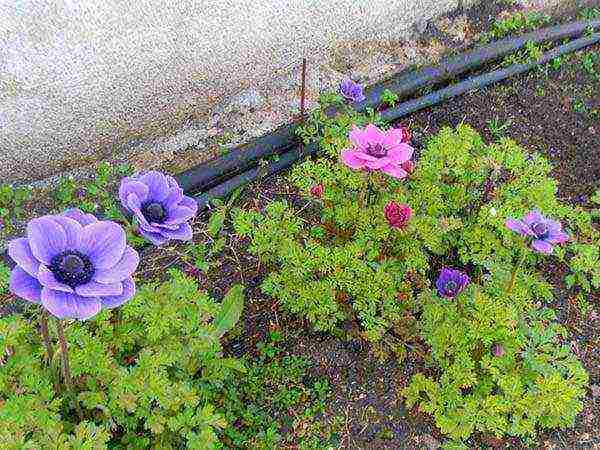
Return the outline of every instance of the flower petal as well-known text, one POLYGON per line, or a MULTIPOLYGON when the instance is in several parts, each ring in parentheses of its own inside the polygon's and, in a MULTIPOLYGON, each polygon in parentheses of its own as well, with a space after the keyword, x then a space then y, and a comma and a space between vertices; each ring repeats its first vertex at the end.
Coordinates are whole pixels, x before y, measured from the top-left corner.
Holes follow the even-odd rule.
POLYGON ((180 224, 194 217, 194 212, 190 209, 183 206, 175 206, 172 210, 168 211, 168 219, 163 223, 166 225, 171 225, 180 224))
POLYGON ((101 221, 84 227, 82 233, 79 248, 81 252, 89 257, 95 269, 104 269, 113 267, 119 262, 123 255, 126 245, 126 236, 122 227, 115 222, 105 221, 101 221))
POLYGON ((389 158, 385 157, 373 160, 368 160, 364 162, 365 167, 371 170, 379 170, 386 166, 391 164, 393 163, 389 158))
POLYGON ((353 150, 344 150, 341 155, 342 162, 347 166, 353 169, 362 169, 365 165, 365 161, 358 156, 360 152, 353 150))
POLYGON ((66 243, 66 248, 77 248, 79 244, 79 240, 83 229, 82 225, 74 219, 63 216, 53 216, 53 220, 59 224, 65 230, 67 242, 66 243))
POLYGON ((39 281, 42 286, 54 290, 55 290, 73 293, 73 289, 69 286, 56 280, 54 275, 45 265, 41 265, 39 269, 38 278, 39 281))
POLYGON ((532 244, 532 247, 537 251, 545 254, 549 254, 553 253, 553 246, 549 243, 543 240, 534 240, 532 244))
POLYGON ((508 218, 505 223, 506 227, 512 231, 522 235, 532 235, 531 231, 522 221, 510 218, 508 218))
POLYGON ((140 259, 137 251, 135 251, 132 247, 127 246, 120 261, 113 267, 108 269, 97 269, 92 279, 100 283, 109 283, 107 284, 118 282, 130 277, 134 273, 138 266, 140 259))
POLYGON ((37 304, 41 303, 41 295, 42 287, 36 278, 33 277, 20 267, 18 266, 12 270, 9 283, 9 287, 11 292, 18 297, 37 304))
POLYGON ((163 230, 162 233, 165 237, 172 239, 187 241, 191 240, 193 238, 193 234, 190 224, 184 223, 176 230, 163 230))
POLYGON ((391 176, 399 179, 403 179, 407 177, 408 173, 398 165, 394 164, 389 164, 381 168, 381 170, 391 176))
POLYGON ((403 163, 411 159, 414 152, 414 148, 409 145, 404 143, 399 143, 401 144, 396 144, 389 149, 388 152, 387 157, 393 161, 394 163, 399 164, 403 163))
POLYGON ((183 189, 182 189, 178 187, 174 187, 176 188, 171 188, 170 192, 166 199, 165 198, 164 204, 167 209, 171 208, 179 204, 183 198, 183 189))
POLYGON ((536 209, 528 213, 524 216, 523 221, 526 225, 530 226, 535 223, 538 222, 545 222, 545 219, 540 212, 540 211, 536 209))
POLYGON ((110 308, 114 308, 123 304, 132 299, 135 294, 136 290, 135 284, 132 278, 127 278, 122 283, 123 287, 123 291, 121 295, 115 296, 104 296, 100 298, 103 307, 110 308))
POLYGON ((198 204, 196 200, 194 198, 187 196, 184 195, 180 203, 180 206, 183 206, 192 210, 194 215, 195 217, 198 211, 198 204))
POLYGON ((165 237, 162 232, 153 232, 145 230, 140 227, 139 229, 139 233, 153 244, 156 246, 160 246, 168 242, 169 238, 165 237))
POLYGON ((62 217, 66 217, 74 220, 78 222, 81 226, 85 226, 94 223, 98 222, 97 218, 91 214, 87 214, 76 208, 72 208, 67 210, 61 214, 62 217))
POLYGON ((123 290, 122 282, 108 283, 100 283, 96 281, 92 280, 87 283, 76 287, 75 292, 79 295, 83 297, 96 297, 116 295, 121 295, 123 290))
POLYGON ((557 232, 551 232, 546 241, 552 244, 561 244, 567 242, 569 239, 569 235, 561 231, 557 232))
POLYGON ((84 320, 95 316, 101 309, 101 304, 100 299, 93 297, 82 297, 76 294, 52 290, 44 287, 41 294, 41 300, 44 307, 52 314, 60 319, 69 318, 84 320))
POLYGON ((46 264, 50 264, 54 256, 66 250, 67 239, 65 230, 57 222, 52 219, 52 216, 46 216, 31 220, 27 227, 27 231, 29 239, 29 243, 32 253, 37 259, 46 264))
POLYGON ((168 183, 165 175, 159 172, 155 171, 149 171, 140 177, 138 180, 148 186, 149 191, 147 199, 150 200, 161 202, 165 200, 170 192, 168 183))
POLYGON ((19 238, 17 239, 11 240, 8 246, 8 254, 16 263, 20 267, 32 276, 37 276, 40 264, 33 254, 30 247, 28 238, 19 238))
POLYGON ((144 202, 148 197, 149 191, 149 187, 144 183, 132 178, 127 177, 123 179, 120 185, 119 190, 119 197, 122 204, 127 207, 128 201, 129 196, 133 194, 140 202, 144 202))

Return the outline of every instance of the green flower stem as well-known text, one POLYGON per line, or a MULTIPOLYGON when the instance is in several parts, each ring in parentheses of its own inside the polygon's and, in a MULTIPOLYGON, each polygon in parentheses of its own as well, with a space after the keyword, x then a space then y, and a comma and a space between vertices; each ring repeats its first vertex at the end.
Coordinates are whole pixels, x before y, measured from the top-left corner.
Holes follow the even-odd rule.
POLYGON ((46 351, 46 356, 48 364, 51 364, 53 359, 54 355, 53 347, 50 338, 47 317, 47 313, 44 309, 41 313, 39 321, 40 321, 40 329, 46 351))
MULTIPOLYGON (((64 328, 60 319, 57 319, 57 330, 61 351, 62 368, 65 384, 68 390, 75 396, 74 386, 73 385, 69 362, 68 355, 68 348, 67 343, 64 332, 64 328)), ((83 420, 83 415, 78 401, 75 398, 75 404, 78 415, 80 419, 83 420)))
POLYGON ((507 293, 509 296, 512 292, 516 279, 517 273, 520 269, 523 264, 524 261, 526 256, 526 252, 521 249, 520 251, 520 255, 519 259, 517 263, 513 268, 509 282, 507 288, 507 293))

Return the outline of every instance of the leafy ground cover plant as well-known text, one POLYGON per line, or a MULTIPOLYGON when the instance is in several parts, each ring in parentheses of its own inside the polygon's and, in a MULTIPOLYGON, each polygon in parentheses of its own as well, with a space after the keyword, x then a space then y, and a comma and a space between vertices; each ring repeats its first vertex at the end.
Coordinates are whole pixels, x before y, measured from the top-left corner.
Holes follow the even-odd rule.
POLYGON ((73 322, 66 328, 75 393, 57 391, 56 356, 49 366, 45 362, 41 339, 31 322, 20 316, 11 316, 0 319, 0 353, 3 357, 0 367, 0 441, 2 448, 149 448, 153 447, 213 449, 218 439, 216 432, 228 424, 225 419, 206 398, 207 393, 223 386, 226 380, 246 370, 240 360, 223 357, 220 339, 239 320, 243 304, 242 286, 234 286, 219 304, 199 290, 195 282, 176 270, 171 270, 171 280, 163 283, 148 283, 141 288, 135 298, 117 311, 102 311, 90 323, 73 322))
POLYGON ((554 313, 539 308, 536 301, 552 299, 552 289, 534 270, 549 256, 571 267, 571 281, 588 290, 597 282, 597 264, 588 253, 599 237, 590 213, 558 201, 556 182, 550 176, 551 165, 539 154, 529 153, 507 137, 487 145, 478 133, 467 125, 445 129, 430 139, 415 161, 400 155, 402 128, 376 129, 367 123, 381 124, 371 110, 365 115, 350 111, 329 119, 317 111, 300 134, 306 141, 317 140, 326 157, 305 162, 293 169, 290 178, 304 196, 303 202, 274 201, 263 210, 236 210, 233 215, 235 232, 249 240, 249 249, 272 269, 261 286, 264 292, 278 299, 286 310, 304 317, 318 330, 336 331, 344 320, 356 321, 369 341, 390 341, 408 309, 422 318, 422 336, 432 349, 431 365, 437 375, 429 378, 419 374, 406 392, 410 402, 433 414, 439 427, 458 444, 475 432, 533 438, 537 429, 568 426, 582 407, 581 401, 588 375, 561 340, 565 331, 551 322, 554 313), (508 218, 520 218, 533 209, 553 219, 529 224, 536 230, 524 232, 525 238, 506 226, 508 218), (454 300, 428 294, 442 268, 438 291, 456 295, 471 281, 471 285, 454 300))

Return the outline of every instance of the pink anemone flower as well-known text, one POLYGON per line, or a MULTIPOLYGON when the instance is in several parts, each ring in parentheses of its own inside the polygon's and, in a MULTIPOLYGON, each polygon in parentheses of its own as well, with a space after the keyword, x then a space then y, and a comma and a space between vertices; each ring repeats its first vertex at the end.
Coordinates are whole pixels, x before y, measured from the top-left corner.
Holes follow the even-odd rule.
POLYGON ((414 150, 407 142, 409 135, 404 129, 392 128, 386 132, 369 123, 363 130, 355 126, 348 135, 354 147, 343 151, 341 157, 344 164, 353 169, 360 170, 375 171, 379 170, 395 178, 402 179, 407 177, 408 173, 405 169, 407 163, 412 157, 414 150))

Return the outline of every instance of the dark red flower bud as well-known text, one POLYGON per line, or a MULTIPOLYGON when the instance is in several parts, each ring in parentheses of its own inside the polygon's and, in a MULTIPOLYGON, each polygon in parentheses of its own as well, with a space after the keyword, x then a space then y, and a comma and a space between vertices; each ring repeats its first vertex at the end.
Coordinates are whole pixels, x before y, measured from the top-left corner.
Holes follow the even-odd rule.
POLYGON ((321 183, 319 183, 311 188, 310 191, 311 195, 312 195, 316 198, 321 198, 323 194, 324 190, 324 185, 321 183))
POLYGON ((397 229, 401 229, 405 228, 408 222, 412 215, 412 210, 409 205, 403 204, 401 205, 393 201, 387 204, 384 209, 385 216, 390 226, 397 229))

